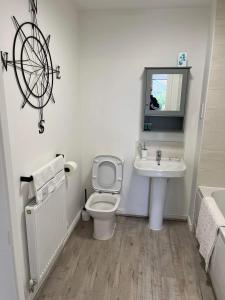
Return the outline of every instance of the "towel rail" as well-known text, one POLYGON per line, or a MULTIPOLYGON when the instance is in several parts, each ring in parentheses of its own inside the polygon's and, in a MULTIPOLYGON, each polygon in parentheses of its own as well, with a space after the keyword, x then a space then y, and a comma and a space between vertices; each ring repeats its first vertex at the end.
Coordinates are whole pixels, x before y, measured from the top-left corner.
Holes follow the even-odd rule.
POLYGON ((33 180, 33 176, 28 177, 22 176, 20 178, 21 183, 22 182, 32 182, 33 180))
MULTIPOLYGON (((25 177, 27 176, 21 176, 20 179, 21 182, 27 182, 28 183, 33 181, 33 176, 25 177)), ((64 168, 64 171, 67 173, 71 172, 70 171, 70 169, 68 168, 64 168)), ((61 155, 64 157, 64 155, 62 154, 56 154, 56 158, 57 157, 61 155)))

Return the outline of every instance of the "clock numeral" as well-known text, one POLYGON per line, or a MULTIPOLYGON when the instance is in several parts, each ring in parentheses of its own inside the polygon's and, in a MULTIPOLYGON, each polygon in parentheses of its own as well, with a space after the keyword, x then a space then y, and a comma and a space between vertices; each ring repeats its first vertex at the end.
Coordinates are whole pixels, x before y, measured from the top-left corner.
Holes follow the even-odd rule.
POLYGON ((37 13, 37 0, 29 0, 30 2, 30 11, 34 14, 36 15, 37 13))
POLYGON ((1 50, 1 59, 3 67, 7 72, 8 62, 8 52, 2 52, 1 50))
POLYGON ((57 66, 56 69, 56 79, 61 79, 61 72, 60 74, 61 70, 60 72, 60 66, 57 66))
POLYGON ((39 130, 39 134, 43 134, 45 130, 44 124, 45 122, 45 120, 41 119, 38 124, 39 130))

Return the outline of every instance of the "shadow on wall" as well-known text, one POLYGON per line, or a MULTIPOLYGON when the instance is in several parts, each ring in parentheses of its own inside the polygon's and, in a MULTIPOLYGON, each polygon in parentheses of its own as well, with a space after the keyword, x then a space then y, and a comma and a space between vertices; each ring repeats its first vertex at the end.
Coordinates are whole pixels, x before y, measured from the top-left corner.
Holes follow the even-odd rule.
POLYGON ((87 189, 87 199, 89 198, 94 191, 93 187, 92 186, 92 164, 91 167, 87 176, 84 180, 83 187, 82 196, 82 200, 83 202, 81 203, 85 203, 85 189, 87 189))
MULTIPOLYGON (((28 283, 30 279, 29 259, 28 254, 28 247, 26 230, 25 211, 24 209, 22 215, 21 213, 21 218, 20 220, 22 232, 21 234, 22 236, 22 244, 24 256, 24 264, 26 272, 26 281, 27 285, 28 286, 24 287, 27 292, 29 289, 28 283)), ((27 206, 30 201, 29 198, 29 183, 20 183, 20 193, 21 197, 23 200, 23 207, 27 206)))
MULTIPOLYGON (((121 209, 125 209, 127 213, 132 215, 143 216, 148 216, 149 206, 149 179, 148 177, 144 177, 137 175, 133 167, 132 170, 129 181, 128 182, 128 191, 126 196, 127 200, 126 201, 126 206, 124 202, 124 206, 127 208, 123 208, 121 209), (132 198, 132 201, 128 201, 131 200, 132 198)), ((123 201, 122 204, 123 206, 123 201)))
POLYGON ((171 218, 179 219, 186 218, 187 214, 187 211, 185 205, 184 207, 185 199, 185 178, 173 178, 168 180, 167 200, 165 204, 164 212, 164 216, 171 218))
MULTIPOLYGON (((186 99, 187 99, 185 109, 185 113, 186 115, 189 110, 190 102, 191 101, 187 101, 189 100, 189 96, 191 88, 194 78, 192 72, 189 72, 189 80, 187 88, 187 92, 186 99)), ((186 131, 187 121, 187 117, 185 117, 184 120, 184 124, 183 127, 184 125, 183 129, 185 133, 186 131)))
POLYGON ((145 92, 146 90, 146 83, 145 72, 144 70, 140 78, 141 82, 141 101, 140 118, 140 127, 139 140, 142 137, 144 121, 144 110, 145 104, 146 98, 145 100, 146 96, 145 92))

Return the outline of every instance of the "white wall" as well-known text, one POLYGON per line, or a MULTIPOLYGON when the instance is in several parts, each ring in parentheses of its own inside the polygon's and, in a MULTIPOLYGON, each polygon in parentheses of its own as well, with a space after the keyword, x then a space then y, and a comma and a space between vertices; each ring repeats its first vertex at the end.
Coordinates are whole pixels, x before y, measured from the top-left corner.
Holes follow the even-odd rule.
POLYGON ((1 109, 0 120, 0 185, 0 221, 1 224, 0 229, 0 299, 9 300, 18 300, 18 293, 16 276, 15 269, 14 249, 13 240, 14 242, 13 233, 13 225, 15 225, 14 218, 16 214, 11 214, 10 208, 12 203, 13 198, 11 196, 11 188, 8 183, 7 179, 11 179, 11 164, 9 160, 10 156, 8 135, 8 131, 6 119, 6 110, 4 90, 3 87, 2 72, 0 72, 0 105, 1 109))
POLYGON ((96 154, 107 153, 115 153, 125 158, 125 168, 121 207, 127 213, 141 215, 147 215, 148 205, 148 179, 135 176, 132 164, 135 154, 135 144, 138 139, 144 137, 150 140, 168 140, 183 141, 183 134, 142 134, 141 129, 141 121, 143 90, 143 73, 144 67, 164 66, 165 67, 176 66, 177 54, 181 51, 187 51, 189 56, 189 63, 192 67, 192 77, 190 82, 189 103, 187 107, 187 119, 185 131, 185 157, 188 168, 186 180, 181 190, 174 188, 173 184, 180 188, 180 183, 170 184, 169 201, 175 210, 168 206, 168 212, 179 215, 187 215, 192 183, 191 179, 193 171, 194 157, 196 142, 198 117, 201 97, 201 93, 209 24, 209 9, 205 8, 162 9, 127 11, 87 11, 80 14, 80 98, 83 108, 83 126, 82 130, 83 144, 82 158, 83 166, 83 183, 90 188, 90 176, 92 160, 96 154), (185 197, 182 196, 185 190, 185 197))
MULTIPOLYGON (((18 275, 20 299, 28 298, 27 286, 28 280, 27 249, 26 242, 24 218, 24 207, 27 202, 27 185, 20 185, 20 176, 30 175, 33 171, 54 158, 56 153, 64 153, 67 160, 75 160, 79 166, 79 171, 69 179, 67 187, 66 202, 68 218, 70 225, 81 207, 81 176, 80 155, 81 151, 80 134, 80 107, 77 94, 78 90, 78 34, 77 15, 74 4, 70 1, 65 2, 58 0, 40 0, 38 3, 38 15, 39 25, 46 36, 50 33, 51 37, 50 47, 54 64, 61 65, 62 79, 55 81, 54 93, 56 104, 50 103, 44 111, 44 115, 46 119, 46 129, 44 135, 39 135, 37 126, 38 118, 38 113, 27 105, 22 111, 21 108, 22 98, 16 83, 13 69, 9 68, 8 72, 4 72, 4 83, 5 89, 10 141, 12 156, 13 178, 11 185, 15 189, 14 202, 14 208, 17 214, 17 221, 16 228, 17 232, 15 244, 16 250, 16 259, 18 275)), ((11 0, 4 3, 4 8, 0 13, 0 49, 12 53, 12 46, 15 33, 15 29, 10 18, 14 14, 19 22, 29 21, 30 17, 27 0, 11 0)))

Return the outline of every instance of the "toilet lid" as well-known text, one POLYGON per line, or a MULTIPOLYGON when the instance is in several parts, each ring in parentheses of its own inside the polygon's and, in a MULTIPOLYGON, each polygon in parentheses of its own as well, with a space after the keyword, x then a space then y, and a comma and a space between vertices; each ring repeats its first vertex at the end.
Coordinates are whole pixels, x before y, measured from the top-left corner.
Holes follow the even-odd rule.
POLYGON ((93 162, 92 175, 92 183, 94 190, 100 192, 119 193, 121 189, 122 185, 123 169, 123 163, 121 159, 117 157, 113 156, 101 155, 95 158, 93 162))

